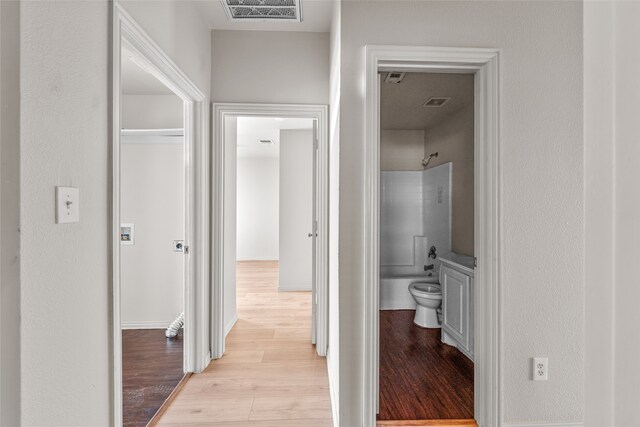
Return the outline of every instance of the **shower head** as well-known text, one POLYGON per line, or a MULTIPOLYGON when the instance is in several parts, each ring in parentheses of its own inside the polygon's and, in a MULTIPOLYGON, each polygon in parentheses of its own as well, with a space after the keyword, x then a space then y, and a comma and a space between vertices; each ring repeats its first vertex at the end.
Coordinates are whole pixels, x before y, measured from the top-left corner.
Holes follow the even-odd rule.
POLYGON ((433 157, 438 157, 438 152, 436 152, 429 155, 422 160, 422 164, 424 169, 426 169, 429 163, 433 157))

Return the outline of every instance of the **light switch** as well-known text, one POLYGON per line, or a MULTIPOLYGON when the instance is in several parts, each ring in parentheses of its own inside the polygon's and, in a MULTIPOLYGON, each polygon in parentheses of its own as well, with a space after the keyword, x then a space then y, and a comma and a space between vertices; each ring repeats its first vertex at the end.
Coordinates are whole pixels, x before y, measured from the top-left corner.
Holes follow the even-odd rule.
POLYGON ((60 224, 63 223, 74 223, 79 222, 79 188, 67 187, 56 187, 56 223, 60 224))

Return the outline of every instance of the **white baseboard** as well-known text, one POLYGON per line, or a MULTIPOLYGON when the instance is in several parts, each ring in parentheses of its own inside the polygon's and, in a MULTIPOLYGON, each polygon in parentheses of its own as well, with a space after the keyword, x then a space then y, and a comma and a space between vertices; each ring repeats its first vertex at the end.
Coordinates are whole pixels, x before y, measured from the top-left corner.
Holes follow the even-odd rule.
POLYGON ((326 359, 327 357, 327 367, 329 383, 333 422, 333 426, 339 426, 339 410, 338 389, 339 385, 336 380, 336 379, 332 377, 333 366, 335 362, 331 359, 330 349, 328 349, 326 359))
POLYGON ((126 330, 133 329, 164 329, 168 328, 175 319, 171 319, 167 321, 121 321, 121 328, 126 330))
POLYGON ((502 427, 583 427, 585 423, 581 422, 562 422, 558 423, 504 423, 502 427))
POLYGON ((224 332, 224 336, 226 337, 238 320, 237 313, 225 326, 224 332))
POLYGON ((311 291, 311 285, 279 285, 278 290, 278 292, 286 292, 305 291, 311 291))

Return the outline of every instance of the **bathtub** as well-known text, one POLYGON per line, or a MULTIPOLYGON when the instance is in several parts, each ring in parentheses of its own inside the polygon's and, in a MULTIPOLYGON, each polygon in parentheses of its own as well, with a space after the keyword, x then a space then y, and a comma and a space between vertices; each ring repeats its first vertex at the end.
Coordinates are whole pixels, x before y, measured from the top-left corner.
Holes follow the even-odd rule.
POLYGON ((380 297, 379 301, 381 310, 395 310, 410 309, 415 310, 416 304, 408 289, 409 285, 413 282, 418 281, 423 281, 431 283, 439 283, 439 278, 437 273, 433 273, 431 277, 424 275, 404 275, 380 276, 380 297))

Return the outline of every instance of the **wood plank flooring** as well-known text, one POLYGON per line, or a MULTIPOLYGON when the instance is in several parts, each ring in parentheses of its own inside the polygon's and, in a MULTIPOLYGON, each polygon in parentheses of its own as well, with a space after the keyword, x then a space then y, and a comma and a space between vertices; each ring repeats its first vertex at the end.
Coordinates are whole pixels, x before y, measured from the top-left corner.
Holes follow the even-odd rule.
POLYGON ((443 419, 458 420, 473 419, 473 380, 474 370, 473 363, 454 347, 443 344, 440 340, 440 329, 423 329, 413 324, 414 311, 410 310, 388 311, 380 311, 380 412, 377 420, 438 420, 443 419))
POLYGON ((333 425, 326 364, 326 360, 316 355, 314 346, 310 344, 311 322, 311 292, 278 292, 278 263, 269 261, 238 262, 237 275, 237 303, 239 320, 227 337, 225 354, 221 359, 213 361, 203 373, 193 375, 159 421, 158 426, 225 426, 286 427, 290 426, 327 427, 333 425))
POLYGON ((123 423, 125 427, 145 427, 183 377, 183 339, 182 330, 176 338, 167 339, 164 334, 164 329, 147 329, 143 330, 122 330, 123 382, 123 423))

